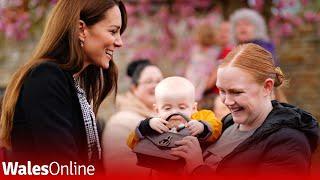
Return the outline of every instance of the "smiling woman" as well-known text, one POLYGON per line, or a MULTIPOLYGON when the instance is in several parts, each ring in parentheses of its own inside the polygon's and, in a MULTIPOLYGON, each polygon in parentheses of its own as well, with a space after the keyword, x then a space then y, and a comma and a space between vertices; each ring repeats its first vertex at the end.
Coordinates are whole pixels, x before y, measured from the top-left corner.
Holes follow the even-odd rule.
POLYGON ((7 88, 4 98, 1 120, 1 140, 5 147, 10 150, 8 161, 25 161, 30 160, 45 163, 56 161, 63 163, 71 161, 101 165, 101 148, 99 136, 99 127, 96 121, 95 116, 102 101, 110 93, 117 90, 117 69, 114 63, 113 52, 122 45, 121 35, 126 28, 127 17, 124 5, 121 0, 69 0, 67 1, 58 1, 49 18, 40 41, 28 62, 16 72, 7 88))
POLYGON ((102 20, 91 26, 87 25, 84 20, 80 20, 80 32, 79 37, 81 45, 85 54, 84 64, 83 68, 87 67, 90 64, 94 64, 108 70, 109 63, 113 58, 113 53, 116 48, 122 46, 122 41, 120 37, 120 30, 122 22, 121 19, 121 14, 120 10, 118 6, 114 6, 104 14, 105 18, 102 20))
POLYGON ((267 51, 263 48, 254 44, 250 43, 236 47, 230 52, 219 67, 217 75, 217 86, 220 91, 220 96, 222 101, 229 109, 232 112, 223 119, 223 131, 221 137, 213 144, 208 147, 203 153, 196 138, 192 137, 187 137, 176 144, 180 147, 173 148, 172 154, 182 157, 186 160, 186 167, 188 171, 194 174, 211 174, 256 176, 263 175, 288 175, 292 176, 301 175, 305 175, 309 172, 311 155, 315 150, 318 144, 319 137, 318 133, 319 129, 317 121, 311 114, 303 110, 288 104, 272 100, 272 92, 275 87, 279 87, 284 81, 284 75, 279 68, 274 66, 272 59, 272 54, 267 51))
POLYGON ((260 98, 262 92, 266 98, 271 92, 273 90, 271 89, 272 85, 271 79, 267 82, 265 86, 260 86, 260 84, 255 83, 256 81, 250 74, 249 72, 244 71, 237 67, 228 66, 230 67, 220 68, 219 67, 218 74, 220 78, 217 82, 217 86, 220 90, 220 96, 223 103, 230 109, 233 119, 234 123, 240 124, 239 129, 242 130, 250 130, 259 126, 265 119, 272 108, 271 101, 265 101, 264 98, 260 98), (239 76, 238 77, 237 81, 231 81, 235 76, 239 76))

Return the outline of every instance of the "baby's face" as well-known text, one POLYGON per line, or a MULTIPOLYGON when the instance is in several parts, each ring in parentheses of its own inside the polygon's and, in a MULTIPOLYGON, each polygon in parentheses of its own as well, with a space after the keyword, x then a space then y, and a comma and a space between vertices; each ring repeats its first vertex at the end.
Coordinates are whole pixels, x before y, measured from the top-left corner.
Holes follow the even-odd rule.
MULTIPOLYGON (((169 95, 165 96, 157 97, 156 100, 156 109, 158 113, 158 114, 161 118, 165 119, 170 115, 174 113, 181 113, 190 118, 192 114, 196 111, 196 102, 187 96, 180 94, 182 95, 170 96, 169 95)), ((180 116, 172 116, 169 121, 168 128, 177 127, 178 127, 179 124, 184 123, 182 124, 188 123, 180 116)))

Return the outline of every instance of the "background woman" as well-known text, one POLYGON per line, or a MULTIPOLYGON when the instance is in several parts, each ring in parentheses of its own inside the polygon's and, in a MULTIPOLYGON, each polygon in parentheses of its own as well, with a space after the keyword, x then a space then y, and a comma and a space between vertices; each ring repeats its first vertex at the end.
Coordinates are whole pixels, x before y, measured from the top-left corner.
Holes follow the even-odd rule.
POLYGON ((186 68, 185 77, 192 82, 196 89, 196 99, 197 101, 201 100, 210 80, 210 85, 215 84, 216 78, 216 71, 218 62, 217 60, 219 53, 219 48, 215 47, 216 41, 216 33, 214 27, 206 23, 202 23, 197 27, 196 32, 195 43, 196 43, 195 47, 191 51, 190 60, 186 68))
MULTIPOLYGON (((272 54, 275 66, 280 66, 280 63, 276 55, 274 44, 270 40, 267 29, 266 23, 264 19, 257 11, 251 9, 243 8, 236 11, 232 14, 230 18, 231 26, 231 37, 235 44, 253 43, 258 45, 262 47, 268 51, 272 54)), ((288 102, 286 96, 281 88, 277 88, 273 93, 274 98, 281 102, 288 102)))

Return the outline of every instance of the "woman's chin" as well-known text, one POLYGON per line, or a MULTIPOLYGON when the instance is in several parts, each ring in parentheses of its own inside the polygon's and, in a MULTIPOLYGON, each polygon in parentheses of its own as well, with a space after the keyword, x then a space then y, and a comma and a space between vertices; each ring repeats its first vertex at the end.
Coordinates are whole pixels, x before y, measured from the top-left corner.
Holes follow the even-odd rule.
POLYGON ((109 67, 109 60, 108 62, 104 62, 104 63, 99 66, 104 69, 108 69, 109 67))
POLYGON ((235 115, 232 114, 233 120, 235 123, 240 124, 241 124, 245 121, 244 118, 239 116, 235 115))

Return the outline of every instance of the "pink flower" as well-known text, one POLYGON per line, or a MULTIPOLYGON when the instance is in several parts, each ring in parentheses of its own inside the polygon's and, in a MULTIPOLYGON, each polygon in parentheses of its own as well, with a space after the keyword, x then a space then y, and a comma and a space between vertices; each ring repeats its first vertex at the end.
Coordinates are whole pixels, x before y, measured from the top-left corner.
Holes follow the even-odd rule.
POLYGON ((269 28, 272 29, 276 28, 276 27, 278 23, 278 22, 277 18, 274 18, 274 17, 270 19, 269 24, 269 28))
POLYGON ((23 40, 27 39, 27 38, 29 35, 28 31, 19 31, 16 35, 15 39, 18 40, 23 40))
POLYGON ((249 0, 249 4, 256 10, 260 12, 263 10, 264 2, 264 0, 249 0))
POLYGON ((198 1, 193 1, 196 3, 194 3, 196 7, 202 8, 206 8, 210 5, 212 1, 210 0, 202 0, 198 1))
POLYGON ((135 16, 128 16, 128 27, 135 26, 140 25, 138 24, 142 21, 138 21, 140 20, 135 16))
POLYGON ((141 0, 140 4, 139 2, 138 4, 137 11, 138 11, 144 14, 148 14, 150 12, 151 8, 151 2, 147 0, 141 0))
POLYGON ((158 40, 161 45, 161 46, 168 47, 170 45, 171 41, 172 40, 168 37, 170 36, 167 36, 167 35, 163 33, 164 34, 160 34, 162 35, 158 38, 160 39, 158 40))
POLYGON ((282 23, 281 29, 282 35, 287 37, 291 35, 292 35, 293 31, 292 25, 289 23, 284 23, 283 25, 282 23))
POLYGON ((290 21, 295 18, 292 14, 288 13, 284 13, 282 17, 284 19, 290 21))
POLYGON ((286 4, 285 0, 278 0, 278 4, 277 2, 276 6, 279 10, 280 9, 284 8, 286 5, 286 4))
POLYGON ((301 4, 304 6, 308 5, 309 1, 310 0, 300 0, 301 4))
POLYGON ((36 8, 35 11, 35 15, 38 20, 40 18, 44 15, 45 11, 44 7, 40 6, 36 8))
POLYGON ((316 21, 317 17, 317 14, 314 12, 310 11, 306 11, 304 14, 304 18, 307 20, 305 21, 312 22, 316 21))
POLYGON ((191 28, 198 24, 198 18, 197 20, 195 16, 191 16, 186 19, 186 20, 189 27, 191 28))
POLYGON ((146 42, 150 42, 151 40, 151 36, 147 34, 143 34, 139 36, 137 40, 139 42, 145 43, 146 42))
POLYGON ((170 17, 169 11, 167 7, 163 6, 164 7, 161 7, 159 11, 157 13, 156 17, 158 18, 163 22, 168 22, 170 17))
POLYGON ((302 25, 303 23, 303 22, 302 18, 297 16, 298 17, 294 17, 296 18, 291 19, 292 24, 297 27, 302 25))
POLYGON ((19 7, 20 6, 24 3, 23 2, 22 0, 11 0, 7 3, 9 3, 9 6, 19 7))
POLYGON ((158 55, 156 50, 154 49, 143 49, 141 50, 135 54, 134 53, 133 59, 142 58, 146 58, 152 60, 154 60, 158 55))
POLYGON ((294 7, 296 4, 298 0, 289 0, 288 3, 289 6, 294 7))
POLYGON ((14 38, 15 37, 16 29, 14 25, 15 24, 7 24, 5 30, 5 36, 9 38, 14 38))
POLYGON ((4 31, 5 29, 5 23, 4 22, 0 20, 0 31, 4 31))
POLYGON ((185 6, 180 7, 180 15, 183 17, 185 17, 193 14, 194 12, 194 8, 190 6, 187 6, 183 5, 185 6))

